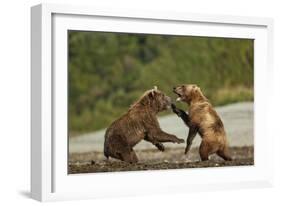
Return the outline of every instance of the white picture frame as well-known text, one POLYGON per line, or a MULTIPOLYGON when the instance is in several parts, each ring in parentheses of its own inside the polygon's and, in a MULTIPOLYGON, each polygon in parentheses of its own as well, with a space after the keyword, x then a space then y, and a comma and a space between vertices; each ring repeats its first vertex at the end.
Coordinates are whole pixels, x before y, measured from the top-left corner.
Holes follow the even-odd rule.
POLYGON ((168 193, 196 191, 208 191, 216 189, 233 189, 253 187, 270 187, 273 183, 273 134, 269 128, 268 118, 271 104, 270 98, 263 98, 265 93, 270 95, 273 73, 272 58, 273 20, 268 18, 246 17, 181 13, 124 10, 111 8, 95 8, 89 7, 49 4, 41 4, 31 8, 31 91, 32 98, 31 103, 31 194, 32 198, 41 201, 64 200, 142 194, 168 193), (243 38, 255 38, 254 55, 255 77, 254 131, 255 137, 255 165, 243 167, 174 170, 137 172, 108 173, 72 175, 67 174, 67 120, 67 77, 66 34, 69 29, 100 31, 167 34, 243 38))

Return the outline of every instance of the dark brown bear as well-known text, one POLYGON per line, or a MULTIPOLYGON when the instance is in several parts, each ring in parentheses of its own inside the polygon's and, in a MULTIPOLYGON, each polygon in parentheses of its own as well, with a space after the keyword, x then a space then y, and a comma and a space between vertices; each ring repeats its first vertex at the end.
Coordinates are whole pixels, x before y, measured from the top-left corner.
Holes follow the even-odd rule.
POLYGON ((112 123, 106 131, 105 135, 104 150, 104 154, 107 158, 111 157, 127 162, 132 163, 136 163, 138 159, 133 149, 134 146, 142 140, 150 142, 157 147, 160 151, 164 151, 164 147, 162 143, 163 142, 183 143, 184 140, 178 138, 174 135, 169 134, 161 130, 159 123, 156 116, 158 112, 160 112, 170 108, 171 104, 171 98, 167 96, 162 92, 155 88, 145 92, 129 109, 125 114, 118 119, 112 123))
POLYGON ((189 132, 186 144, 185 155, 189 150, 193 140, 197 133, 198 132, 202 138, 202 141, 199 150, 200 156, 202 161, 208 160, 209 156, 210 155, 215 153, 221 157, 225 160, 230 160, 232 159, 229 154, 229 150, 226 135, 223 124, 220 118, 217 113, 213 108, 211 104, 208 100, 203 94, 200 88, 196 85, 184 85, 176 87, 173 91, 178 95, 177 101, 181 101, 186 102, 189 106, 188 115, 184 111, 177 109, 173 104, 172 107, 173 111, 180 116, 189 128, 189 132))

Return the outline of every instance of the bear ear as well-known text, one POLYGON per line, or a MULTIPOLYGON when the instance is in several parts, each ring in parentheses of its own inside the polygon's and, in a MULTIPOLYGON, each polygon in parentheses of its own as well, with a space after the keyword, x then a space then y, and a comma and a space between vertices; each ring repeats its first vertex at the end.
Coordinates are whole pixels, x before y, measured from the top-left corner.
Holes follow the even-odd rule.
POLYGON ((155 94, 158 90, 157 86, 153 86, 155 87, 150 91, 148 95, 150 98, 154 98, 155 94))
POLYGON ((150 99, 151 98, 154 98, 155 94, 155 91, 153 90, 151 91, 150 91, 148 95, 150 99))
POLYGON ((192 87, 195 92, 200 91, 201 91, 200 87, 196 85, 193 85, 192 87))
POLYGON ((201 89, 197 86, 199 85, 194 84, 193 86, 192 84, 192 89, 197 90, 198 88, 201 89))
POLYGON ((154 86, 154 90, 157 91, 158 90, 157 86, 154 86))
POLYGON ((200 90, 200 88, 194 85, 195 86, 192 86, 191 94, 193 98, 194 96, 195 98, 196 94, 197 96, 200 90))

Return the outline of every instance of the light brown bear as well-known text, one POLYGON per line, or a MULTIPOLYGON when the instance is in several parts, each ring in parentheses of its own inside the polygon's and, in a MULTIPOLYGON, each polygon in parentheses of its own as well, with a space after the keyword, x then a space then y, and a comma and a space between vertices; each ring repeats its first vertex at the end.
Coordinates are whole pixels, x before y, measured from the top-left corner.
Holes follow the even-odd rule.
POLYGON ((154 89, 146 91, 129 109, 125 114, 111 124, 106 131, 105 137, 104 148, 104 154, 107 158, 112 157, 126 162, 133 163, 138 162, 138 159, 133 149, 133 147, 137 144, 142 140, 150 142, 157 147, 160 151, 164 151, 164 147, 163 142, 182 143, 185 141, 176 137, 175 135, 169 134, 161 130, 156 114, 167 109, 171 107, 171 98, 167 96, 162 92, 154 88, 154 89))
POLYGON ((231 155, 230 157, 226 134, 223 123, 217 113, 214 109, 209 101, 203 94, 201 90, 198 86, 193 84, 183 85, 176 87, 172 90, 178 95, 177 101, 181 101, 185 102, 189 105, 188 114, 178 109, 173 105, 173 111, 178 114, 189 127, 189 132, 186 144, 185 155, 189 150, 193 140, 197 133, 198 132, 202 138, 201 144, 199 148, 199 153, 202 161, 208 160, 210 155, 215 153, 221 157, 225 160, 232 160, 231 155))

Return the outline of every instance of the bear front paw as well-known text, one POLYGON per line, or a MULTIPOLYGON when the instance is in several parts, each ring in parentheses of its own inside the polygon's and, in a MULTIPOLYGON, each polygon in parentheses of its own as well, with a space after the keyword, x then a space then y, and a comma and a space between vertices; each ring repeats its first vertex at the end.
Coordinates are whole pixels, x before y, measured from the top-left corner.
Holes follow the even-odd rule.
POLYGON ((179 143, 184 143, 185 142, 184 139, 177 139, 176 143, 181 144, 179 143))
POLYGON ((160 151, 164 152, 165 148, 163 144, 161 143, 156 143, 155 145, 160 151))

